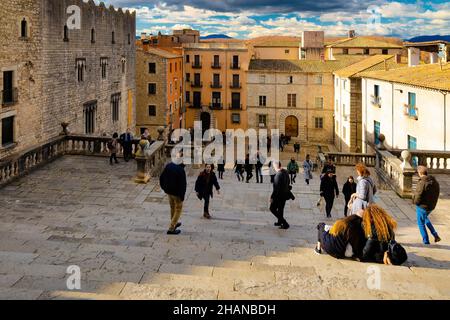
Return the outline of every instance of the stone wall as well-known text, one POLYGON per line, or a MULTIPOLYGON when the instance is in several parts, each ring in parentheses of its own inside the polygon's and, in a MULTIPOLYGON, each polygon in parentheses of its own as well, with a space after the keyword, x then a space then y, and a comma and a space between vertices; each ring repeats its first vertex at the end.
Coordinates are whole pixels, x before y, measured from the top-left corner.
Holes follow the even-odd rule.
MULTIPOLYGON (((112 7, 106 8, 103 4, 96 6, 92 0, 86 3, 81 0, 17 0, 6 4, 2 1, 0 5, 0 12, 2 23, 0 34, 0 68, 11 67, 17 68, 17 83, 19 94, 19 102, 12 107, 17 113, 14 139, 16 143, 15 147, 9 149, 8 153, 17 152, 52 138, 61 132, 61 122, 68 122, 70 132, 80 134, 85 134, 84 104, 91 101, 97 101, 94 134, 108 134, 125 131, 127 126, 134 127, 135 121, 135 15, 112 7), (64 27, 74 13, 66 11, 71 4, 79 7, 81 20, 80 28, 67 31, 68 41, 64 41, 64 27), (28 40, 19 40, 20 22, 24 15, 30 16, 30 31, 28 40), (114 122, 112 116, 111 95, 121 93, 118 121, 114 122), (85 59, 84 82, 78 82, 76 64, 77 59, 85 59), (100 62, 101 58, 107 58, 106 77, 102 79, 100 62), (91 41, 91 29, 95 30, 95 41, 91 41), (116 43, 112 43, 112 32, 116 43), (124 61, 124 73, 121 66, 124 61)), ((0 158, 6 156, 7 152, 0 150, 0 158)))

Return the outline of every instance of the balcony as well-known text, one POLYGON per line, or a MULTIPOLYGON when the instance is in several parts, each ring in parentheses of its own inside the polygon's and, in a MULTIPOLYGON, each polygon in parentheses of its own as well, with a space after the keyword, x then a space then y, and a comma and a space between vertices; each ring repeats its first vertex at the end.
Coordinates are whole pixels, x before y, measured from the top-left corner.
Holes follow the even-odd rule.
POLYGON ((195 81, 191 82, 191 87, 194 88, 202 88, 203 86, 203 82, 199 81, 195 81))
POLYGON ((242 84, 239 82, 231 82, 230 84, 230 88, 233 89, 240 89, 242 88, 242 84))
POLYGON ((1 104, 3 106, 10 106, 16 104, 18 101, 18 89, 16 88, 11 88, 13 89, 4 90, 0 92, 1 104))
POLYGON ((209 105, 209 108, 212 110, 222 110, 223 108, 223 104, 221 103, 217 103, 218 102, 214 103, 210 103, 209 105))
POLYGON ((201 62, 193 62, 192 64, 192 68, 195 69, 201 69, 202 67, 202 66, 201 62))
POLYGON ((418 108, 415 106, 408 104, 404 104, 404 115, 414 120, 418 120, 418 108))
POLYGON ((199 103, 187 103, 187 107, 193 109, 201 109, 202 107, 201 102, 197 102, 199 103))
POLYGON ((210 85, 211 88, 215 88, 218 89, 222 88, 222 83, 220 82, 211 82, 210 85))
POLYGON ((239 70, 241 68, 240 63, 231 63, 230 65, 230 69, 235 70, 239 70))
POLYGON ((381 108, 381 97, 379 96, 371 95, 371 104, 376 107, 381 108))
POLYGON ((211 68, 214 69, 220 69, 222 68, 222 64, 220 63, 214 63, 214 61, 211 65, 211 68))
POLYGON ((243 109, 242 104, 238 103, 233 103, 229 104, 229 109, 232 110, 241 110, 243 109))

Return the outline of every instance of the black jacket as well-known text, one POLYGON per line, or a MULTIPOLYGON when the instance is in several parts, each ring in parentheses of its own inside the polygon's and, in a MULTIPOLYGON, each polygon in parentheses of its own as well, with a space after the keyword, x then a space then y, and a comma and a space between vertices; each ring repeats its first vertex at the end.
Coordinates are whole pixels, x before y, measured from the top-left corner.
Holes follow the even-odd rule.
POLYGON ((167 194, 175 196, 180 197, 182 201, 184 201, 187 185, 186 176, 183 165, 178 165, 172 162, 165 167, 160 177, 160 185, 163 191, 167 194))
POLYGON ((285 169, 281 169, 280 171, 276 173, 275 178, 274 176, 273 191, 271 197, 272 199, 279 200, 287 200, 290 196, 290 191, 289 187, 290 183, 290 180, 288 172, 285 169))
POLYGON ((195 184, 195 191, 200 194, 200 197, 203 198, 207 197, 209 194, 212 198, 213 196, 213 186, 217 189, 215 190, 220 190, 220 186, 219 186, 217 178, 214 172, 212 171, 210 172, 209 177, 209 183, 208 180, 208 176, 204 170, 198 177, 195 184))
POLYGON ((329 169, 333 174, 336 174, 336 166, 334 164, 330 164, 326 163, 323 168, 322 170, 322 174, 326 174, 329 169))
POLYGON ((321 179, 320 190, 320 194, 326 198, 333 198, 338 195, 339 195, 339 191, 337 183, 336 178, 335 176, 331 178, 327 175, 324 175, 321 179))
POLYGON ((253 164, 250 163, 250 159, 246 159, 245 161, 244 168, 246 172, 252 172, 253 170, 253 164))
POLYGON ((346 199, 350 199, 352 194, 356 193, 357 184, 355 182, 351 183, 348 181, 344 184, 342 192, 344 194, 345 198, 346 199))
POLYGON ((437 204, 439 198, 440 192, 440 188, 439 184, 436 179, 432 176, 423 176, 419 181, 417 185, 416 191, 413 197, 413 203, 423 208, 428 212, 430 212, 434 210, 437 204))
MULTIPOLYGON (((384 254, 388 249, 388 241, 379 241, 374 227, 372 224, 372 236, 368 238, 362 252, 361 261, 368 262, 383 263, 384 254)), ((391 229, 390 234, 390 240, 395 240, 395 235, 391 229)))

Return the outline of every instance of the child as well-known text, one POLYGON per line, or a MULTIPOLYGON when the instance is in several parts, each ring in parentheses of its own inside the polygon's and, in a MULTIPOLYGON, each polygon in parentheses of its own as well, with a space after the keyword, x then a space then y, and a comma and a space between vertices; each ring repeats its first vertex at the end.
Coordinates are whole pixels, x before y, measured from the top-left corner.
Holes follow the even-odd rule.
POLYGON ((343 193, 345 197, 344 215, 346 218, 348 210, 348 205, 350 201, 351 197, 355 192, 356 194, 356 189, 357 185, 354 180, 353 176, 349 176, 346 183, 344 184, 342 192, 343 193))

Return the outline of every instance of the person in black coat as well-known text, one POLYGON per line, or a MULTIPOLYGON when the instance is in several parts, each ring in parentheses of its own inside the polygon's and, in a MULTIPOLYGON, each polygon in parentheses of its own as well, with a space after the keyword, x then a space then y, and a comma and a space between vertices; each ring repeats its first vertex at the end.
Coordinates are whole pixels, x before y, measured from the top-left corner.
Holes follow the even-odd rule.
POLYGON ((356 193, 356 189, 357 185, 354 181, 354 180, 353 176, 349 176, 346 182, 343 187, 342 194, 343 192, 345 199, 344 214, 345 218, 347 216, 348 208, 348 204, 353 194, 356 193))
POLYGON ((209 206, 210 200, 213 196, 213 185, 216 189, 218 194, 220 194, 220 187, 216 176, 213 170, 214 166, 210 164, 206 164, 205 169, 201 172, 196 181, 195 186, 195 191, 197 195, 200 200, 204 199, 204 216, 207 220, 211 218, 209 211, 209 206))
MULTIPOLYGON (((187 187, 187 182, 183 164, 178 164, 174 162, 170 162, 165 168, 162 173, 160 177, 160 185, 162 190, 169 196, 169 200, 171 209, 171 221, 169 229, 167 234, 179 234, 180 230, 176 229, 182 225, 179 221, 182 211, 183 204, 187 187)), ((180 152, 177 156, 178 160, 182 157, 180 152)))
POLYGON ((320 196, 325 198, 326 206, 326 214, 328 218, 331 218, 331 211, 333 207, 335 197, 337 198, 339 194, 338 184, 337 183, 336 178, 334 174, 331 170, 328 170, 326 174, 321 178, 320 191, 320 196))
POLYGON ((134 138, 130 128, 129 127, 126 131, 126 133, 123 133, 120 137, 120 142, 123 148, 123 156, 125 161, 128 162, 132 157, 132 148, 133 140, 134 138))
POLYGON ((244 168, 246 173, 246 183, 249 183, 249 181, 253 176, 253 164, 251 164, 250 160, 250 156, 251 155, 247 154, 245 160, 244 168))
POLYGON ((324 164, 322 171, 322 175, 327 174, 328 171, 330 171, 334 174, 336 174, 336 166, 334 164, 333 159, 330 155, 328 158, 328 160, 326 164, 324 164))
POLYGON ((223 175, 225 171, 225 162, 223 158, 224 157, 220 157, 219 161, 218 159, 217 170, 219 175, 219 179, 223 179, 223 175))
POLYGON ((317 228, 318 230, 318 242, 315 251, 317 254, 321 254, 323 250, 330 255, 336 258, 342 258, 349 257, 359 258, 362 256, 362 252, 366 242, 364 231, 362 227, 362 218, 356 215, 353 215, 336 221, 334 225, 330 228, 323 223, 318 224, 317 228), (347 250, 348 245, 351 245, 351 251, 347 250))
POLYGON ((290 227, 288 223, 284 217, 284 209, 286 201, 293 195, 290 190, 289 179, 289 175, 287 171, 281 167, 280 161, 273 161, 273 166, 276 172, 273 185, 273 190, 270 201, 270 210, 272 213, 278 220, 274 225, 280 227, 280 229, 287 229, 290 227))
POLYGON ((258 150, 256 154, 256 162, 255 166, 256 176, 257 183, 263 183, 263 181, 262 168, 265 161, 265 160, 260 153, 259 150, 258 150))

